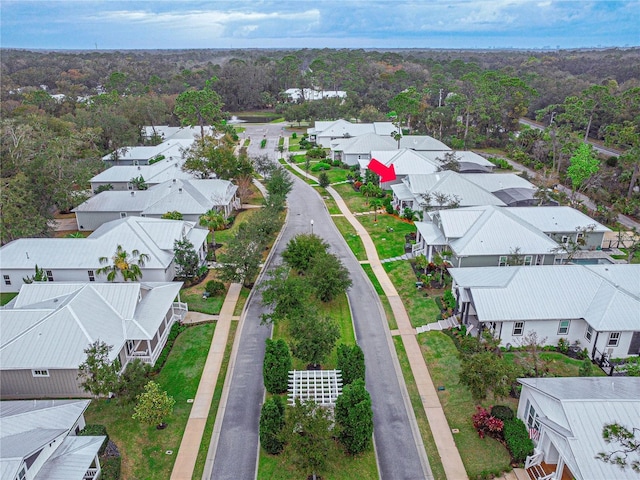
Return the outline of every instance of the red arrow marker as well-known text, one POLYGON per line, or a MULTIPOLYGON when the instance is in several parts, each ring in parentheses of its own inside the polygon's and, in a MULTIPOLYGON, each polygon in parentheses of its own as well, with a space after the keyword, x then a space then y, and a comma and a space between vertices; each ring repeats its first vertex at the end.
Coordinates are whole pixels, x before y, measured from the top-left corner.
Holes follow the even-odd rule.
POLYGON ((368 169, 379 175, 381 178, 381 182, 388 182, 396 179, 395 169, 393 163, 388 167, 377 160, 373 158, 368 165, 368 169))

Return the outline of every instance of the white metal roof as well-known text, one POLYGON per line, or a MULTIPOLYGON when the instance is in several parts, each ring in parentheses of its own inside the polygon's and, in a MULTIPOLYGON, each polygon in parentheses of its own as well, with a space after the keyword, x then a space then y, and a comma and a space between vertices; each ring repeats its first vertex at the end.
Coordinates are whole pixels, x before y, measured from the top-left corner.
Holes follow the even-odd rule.
POLYGON ((414 196, 405 183, 399 183, 391 185, 391 189, 396 197, 401 200, 413 200, 414 196))
POLYGON ((446 245, 447 241, 440 230, 433 223, 427 222, 415 222, 415 226, 416 226, 421 235, 429 245, 446 245))
POLYGON ((370 154, 371 151, 378 150, 397 150, 397 142, 389 136, 381 136, 374 133, 368 133, 346 139, 341 139, 339 143, 339 148, 335 148, 332 143, 332 149, 342 151, 346 154, 370 154))
POLYGON ((434 215, 439 216, 443 233, 449 239, 452 250, 459 256, 494 255, 506 255, 518 249, 521 254, 549 254, 557 247, 557 243, 540 231, 512 214, 505 207, 485 206, 472 207, 444 210, 438 211, 434 215))
POLYGON ((161 215, 170 211, 178 211, 184 214, 202 214, 214 207, 229 204, 238 188, 228 180, 214 179, 173 179, 151 187, 147 190, 139 191, 106 191, 92 197, 74 209, 75 212, 140 212, 144 214, 157 214, 161 215))
POLYGON ((13 308, 3 308, 0 323, 3 338, 0 347, 0 369, 56 368, 61 369, 76 369, 85 359, 84 351, 90 343, 100 340, 114 347, 110 353, 112 359, 116 357, 127 339, 151 339, 179 291, 182 283, 86 283, 66 284, 50 282, 23 285, 13 308), (135 332, 135 338, 128 338, 129 331, 135 332))
POLYGON ((41 268, 70 269, 81 269, 94 270, 100 267, 99 258, 104 257, 110 258, 119 244, 129 253, 135 250, 150 256, 143 269, 165 269, 172 263, 174 242, 186 234, 197 250, 206 240, 207 230, 195 227, 192 222, 158 219, 143 217, 129 217, 105 223, 86 238, 22 238, 9 243, 0 248, 0 272, 4 269, 35 269, 35 264, 41 268))
MULTIPOLYGON (((470 181, 465 176, 453 171, 443 171, 426 174, 409 174, 403 181, 415 195, 439 193, 457 197, 460 203, 459 207, 483 205, 491 205, 504 206, 505 204, 491 193, 485 189, 470 181)), ((435 205, 435 199, 432 199, 431 206, 435 205)))
POLYGON ((448 146, 442 142, 430 136, 424 135, 406 135, 401 138, 400 143, 401 148, 406 148, 418 151, 437 151, 441 152, 451 150, 448 146))
POLYGON ((508 207, 506 210, 542 231, 549 233, 560 232, 568 232, 591 225, 595 226, 594 232, 606 232, 611 230, 578 210, 567 206, 536 206, 532 207, 508 207))
POLYGON ((425 151, 424 154, 430 159, 435 162, 440 163, 438 159, 444 159, 446 154, 454 153, 457 160, 461 163, 471 163, 492 168, 494 165, 483 157, 471 151, 457 151, 459 150, 452 151, 447 148, 439 151, 425 151))
POLYGON ((34 480, 83 480, 85 475, 95 458, 103 442, 105 437, 101 436, 70 436, 65 437, 62 443, 40 469, 34 480))
POLYGON ((450 273, 458 286, 470 289, 476 311, 481 321, 548 320, 584 318, 597 331, 640 331, 640 265, 613 264, 594 269, 581 265, 557 265, 513 267, 477 267, 450 269, 450 273), (614 272, 616 278, 626 277, 623 284, 613 283, 607 274, 610 270, 614 272))
POLYGON ((399 150, 375 151, 371 151, 371 157, 388 166, 393 164, 396 175, 421 174, 426 174, 435 172, 439 170, 439 166, 428 159, 421 153, 405 148, 399 150))
POLYGON ((315 134, 319 137, 332 137, 336 138, 343 137, 355 137, 367 134, 374 134, 386 136, 390 136, 391 132, 395 131, 396 129, 391 122, 357 123, 352 123, 343 119, 340 119, 333 122, 315 122, 315 134))
MULTIPOLYGON (((193 138, 175 139, 165 141, 155 146, 138 146, 124 147, 118 150, 118 156, 120 160, 127 161, 147 161, 152 158, 162 154, 166 156, 180 156, 180 148, 188 148, 193 142, 193 138)), ((113 152, 102 157, 104 161, 113 161, 113 152)))
POLYGON ((148 165, 114 165, 93 177, 90 181, 92 183, 121 183, 130 181, 132 178, 142 176, 147 184, 154 185, 174 178, 189 179, 194 178, 191 173, 185 172, 181 168, 184 163, 184 160, 178 151, 177 155, 174 159, 169 156, 164 160, 148 165))
POLYGON ((540 407, 541 422, 547 433, 564 458, 571 471, 578 480, 603 479, 636 479, 638 474, 629 468, 622 470, 618 466, 606 463, 595 458, 599 452, 611 451, 616 448, 614 444, 607 444, 602 437, 603 425, 611 423, 618 423, 629 428, 640 423, 640 377, 575 377, 573 378, 551 378, 519 379, 524 389, 540 407))

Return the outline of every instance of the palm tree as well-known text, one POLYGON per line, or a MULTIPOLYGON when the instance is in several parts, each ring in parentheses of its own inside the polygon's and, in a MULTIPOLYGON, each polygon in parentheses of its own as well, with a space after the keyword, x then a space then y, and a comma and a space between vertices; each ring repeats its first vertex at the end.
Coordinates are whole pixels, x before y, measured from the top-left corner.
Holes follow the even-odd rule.
POLYGON ((204 214, 200 216, 199 221, 199 225, 207 228, 211 234, 211 246, 215 256, 215 230, 223 227, 225 223, 225 219, 223 214, 218 211, 214 209, 211 209, 204 214))
POLYGON ((95 270, 98 275, 103 274, 107 274, 107 279, 110 283, 115 280, 118 274, 121 274, 125 282, 130 280, 135 281, 142 277, 142 273, 141 269, 150 258, 149 254, 142 254, 136 249, 132 250, 131 255, 123 249, 122 245, 118 245, 115 253, 110 259, 107 257, 99 257, 99 263, 105 266, 95 270), (108 265, 111 259, 112 264, 108 265))

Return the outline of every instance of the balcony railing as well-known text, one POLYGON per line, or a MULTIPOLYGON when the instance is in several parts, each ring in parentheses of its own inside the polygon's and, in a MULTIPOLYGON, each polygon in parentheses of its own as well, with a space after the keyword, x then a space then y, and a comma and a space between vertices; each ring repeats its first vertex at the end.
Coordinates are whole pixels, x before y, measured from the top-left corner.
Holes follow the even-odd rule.
POLYGON ((94 480, 97 476, 99 472, 99 468, 89 468, 86 472, 83 477, 83 480, 94 480))

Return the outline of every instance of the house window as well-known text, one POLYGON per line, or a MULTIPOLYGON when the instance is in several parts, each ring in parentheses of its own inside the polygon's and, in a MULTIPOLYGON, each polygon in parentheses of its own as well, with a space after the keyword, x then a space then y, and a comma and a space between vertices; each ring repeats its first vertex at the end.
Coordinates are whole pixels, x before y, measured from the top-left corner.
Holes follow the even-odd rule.
POLYGON ((52 282, 54 281, 53 274, 51 270, 46 270, 47 280, 47 281, 52 282))
POLYGON ((524 258, 524 263, 522 263, 526 266, 528 266, 532 265, 533 261, 533 256, 529 255, 526 255, 524 258))
POLYGON ((568 243, 569 237, 567 235, 563 235, 561 239, 561 243, 564 244, 568 243))
POLYGON ((93 270, 88 270, 88 275, 90 283, 91 282, 95 282, 95 275, 93 270))
POLYGON ((611 332, 608 339, 607 346, 610 347, 614 347, 618 346, 619 341, 620 337, 620 332, 611 332))
POLYGON ((513 333, 511 333, 515 336, 523 335, 524 326, 524 322, 515 322, 513 328, 513 333))
POLYGON ((25 480, 26 478, 26 468, 23 466, 16 476, 16 480, 25 480))
POLYGON ((499 265, 497 266, 506 266, 507 264, 507 256, 500 256, 499 259, 499 265))
POLYGON ((125 218, 127 217, 127 213, 125 212, 120 212, 120 218, 125 218))
POLYGON ((41 369, 39 370, 32 370, 32 376, 35 377, 49 377, 49 374, 48 370, 41 369))
POLYGON ((5 285, 11 285, 10 275, 3 275, 3 277, 5 285))
POLYGON ((585 337, 589 343, 591 341, 593 333, 593 329, 591 326, 587 326, 587 328, 585 332, 585 337))
POLYGON ((558 331, 558 335, 567 335, 569 330, 570 321, 568 320, 561 320, 559 323, 558 331))
POLYGON ((539 430, 540 426, 539 417, 532 404, 527 400, 525 412, 527 425, 530 429, 534 429, 539 430))

